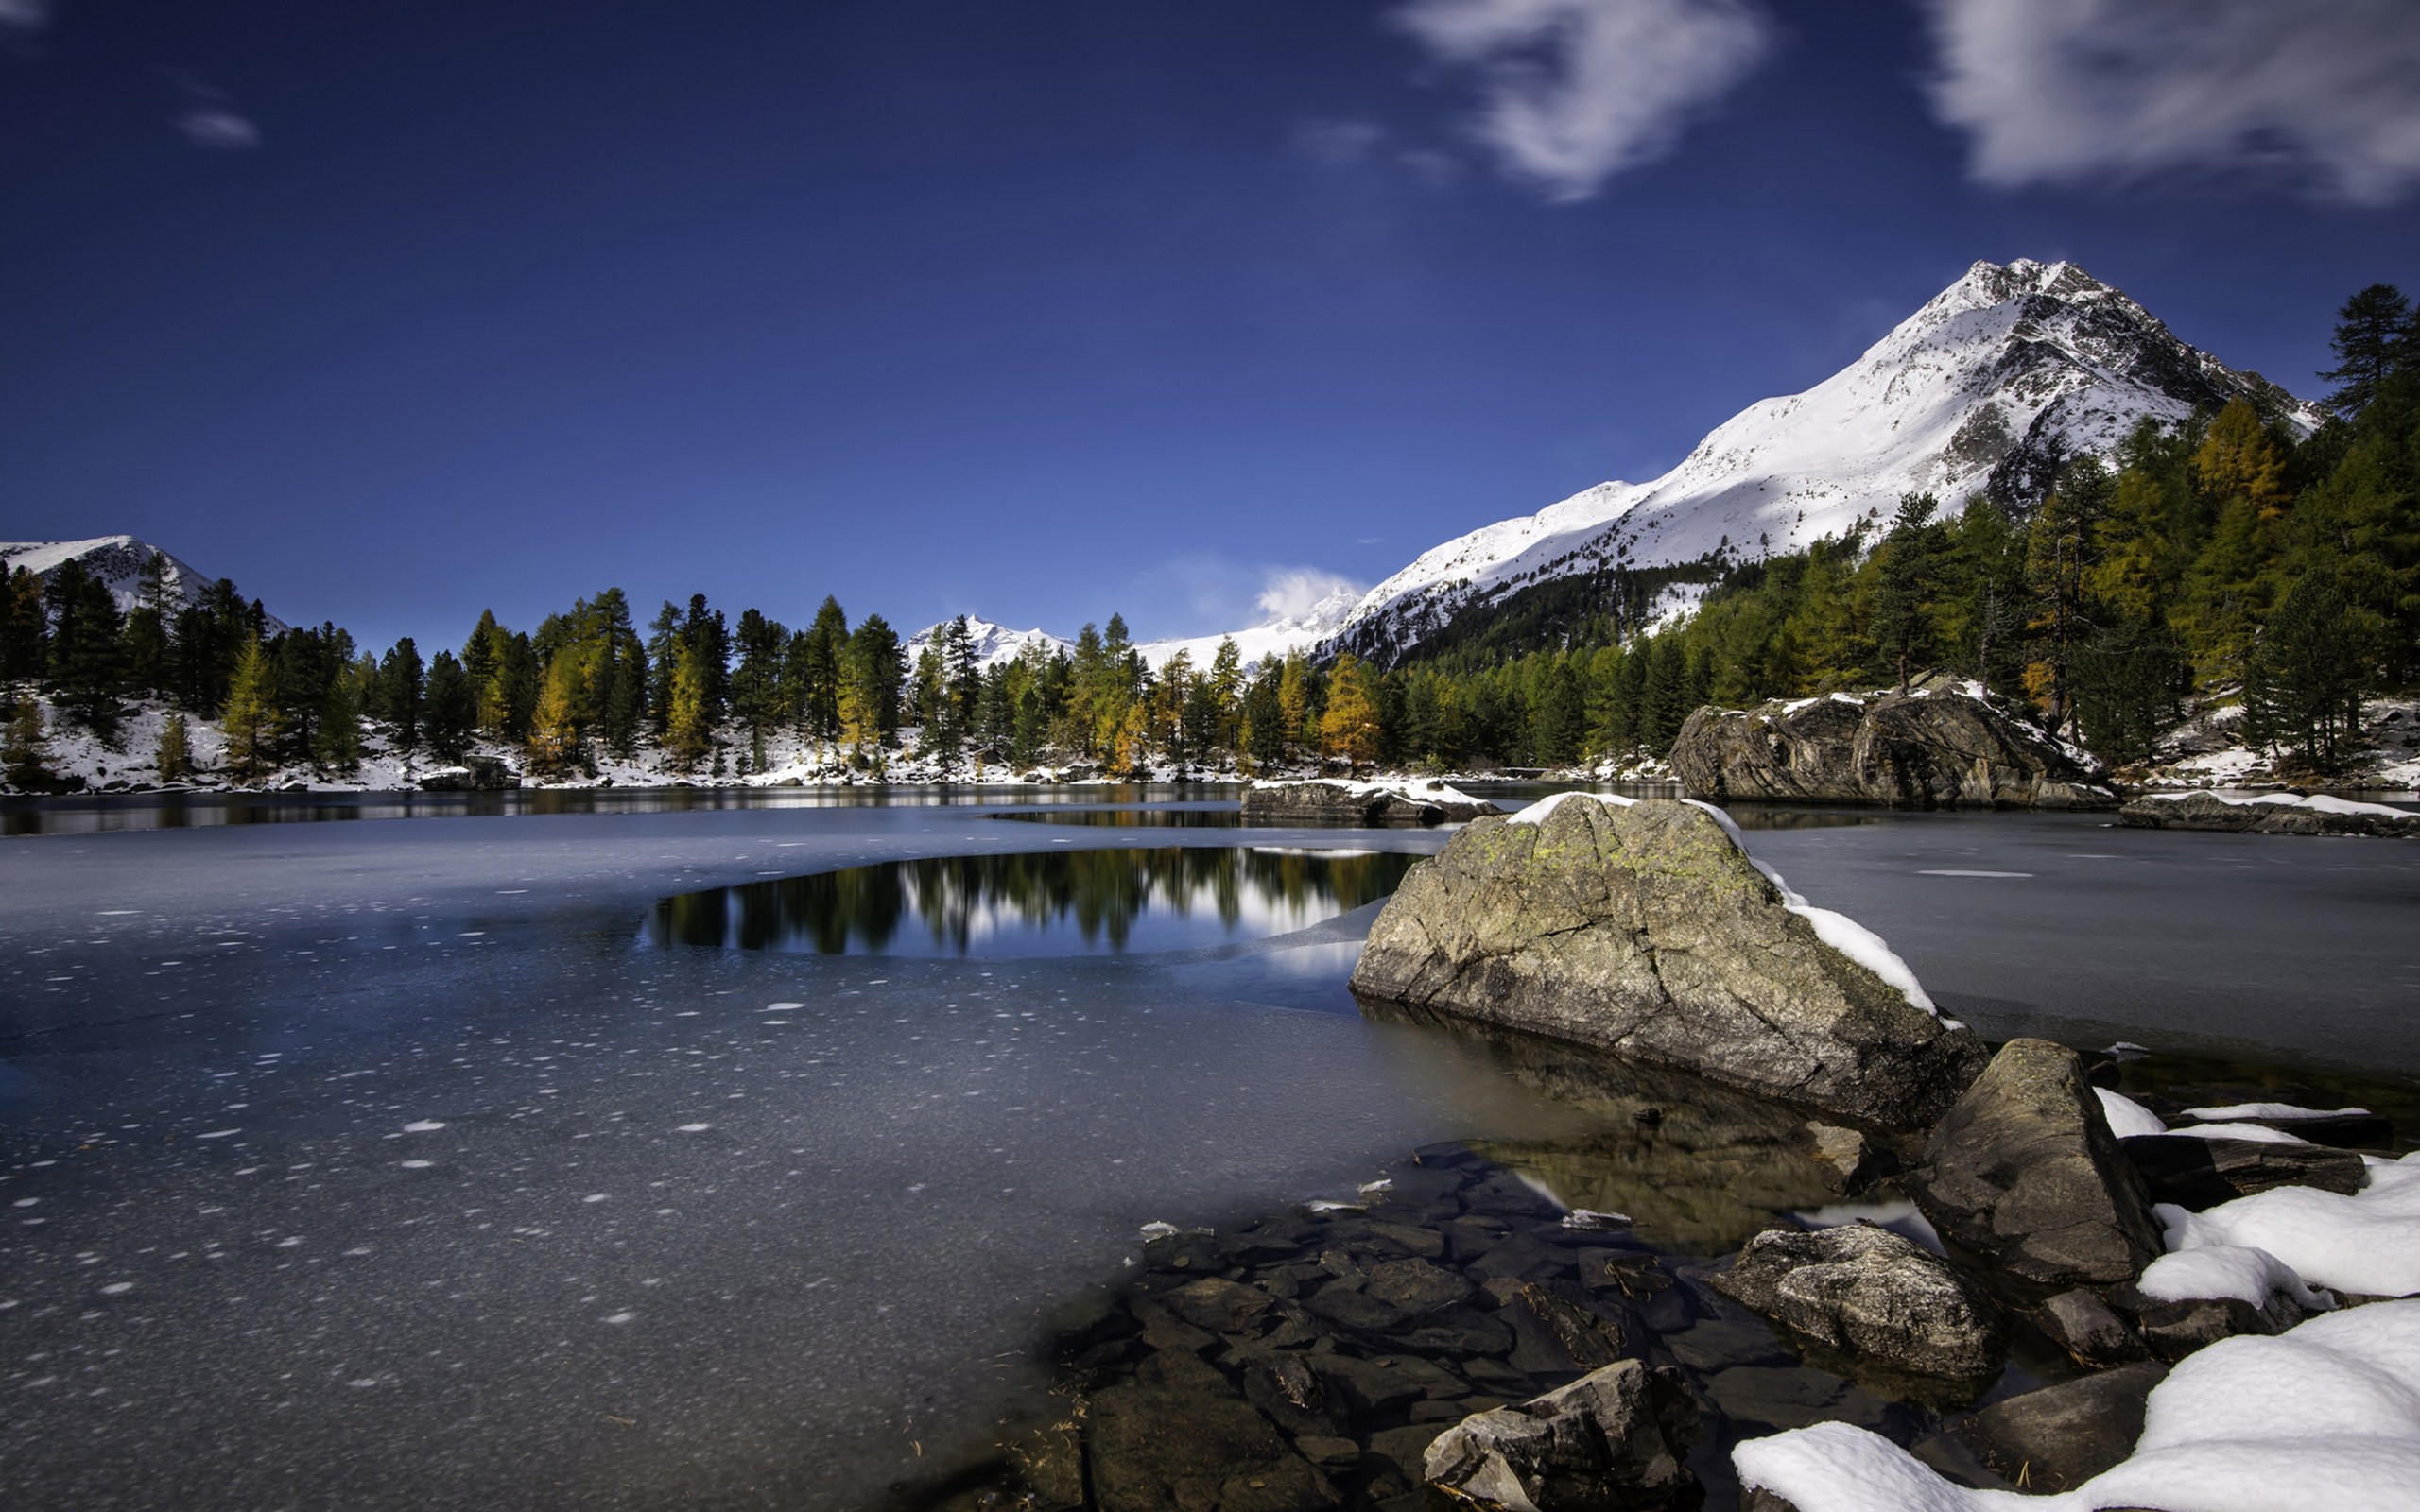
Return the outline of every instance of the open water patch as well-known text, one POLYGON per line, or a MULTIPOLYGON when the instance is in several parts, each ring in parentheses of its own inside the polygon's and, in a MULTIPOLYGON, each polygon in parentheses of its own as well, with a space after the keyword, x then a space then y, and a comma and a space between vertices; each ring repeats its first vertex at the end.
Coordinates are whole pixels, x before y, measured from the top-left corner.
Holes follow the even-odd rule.
POLYGON ((1388 896, 1420 856, 1398 852, 1206 847, 1122 849, 913 859, 698 891, 663 899, 652 909, 642 936, 646 945, 918 957, 1024 957, 1168 952, 1236 943, 1303 929, 1388 896))

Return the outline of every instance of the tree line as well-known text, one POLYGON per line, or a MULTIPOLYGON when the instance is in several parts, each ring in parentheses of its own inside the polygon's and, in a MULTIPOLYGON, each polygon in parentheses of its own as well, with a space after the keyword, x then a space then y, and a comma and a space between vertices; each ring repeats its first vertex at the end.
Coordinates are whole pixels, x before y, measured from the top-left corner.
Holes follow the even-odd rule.
MULTIPOLYGON (((1037 645, 984 667, 963 616, 939 627, 914 657, 879 613, 853 624, 835 597, 797 629, 750 608, 731 622, 701 594, 665 604, 641 632, 623 590, 611 587, 520 632, 484 612, 460 646, 424 659, 411 637, 372 655, 334 624, 279 631, 224 578, 173 605, 161 558, 147 565, 129 611, 74 560, 43 580, 21 567, 0 588, 0 679, 46 691, 62 716, 112 741, 132 698, 169 705, 158 757, 164 779, 191 772, 187 713, 221 722, 227 775, 243 782, 304 765, 332 779, 358 770, 367 728, 398 751, 459 762, 482 740, 516 752, 532 774, 560 780, 649 755, 676 772, 761 773, 783 739, 872 773, 911 747, 945 773, 1077 762, 1112 774, 1280 766, 1310 761, 1444 769, 1540 766, 1667 750, 1692 709, 1881 685, 1941 667, 2032 704, 2048 723, 2116 762, 2140 760, 2191 694, 2240 691, 2249 738, 2322 771, 2357 747, 2363 696, 2420 679, 2420 340, 2405 296, 2376 284, 2339 312, 2330 422, 2308 438, 2242 402, 2174 425, 2144 421, 2109 459, 2074 458, 2029 511, 1977 496, 1951 513, 1924 494, 1800 552, 1719 568, 1710 583, 1555 580, 1526 588, 1495 627, 1443 636, 1382 667, 1345 652, 1323 663, 1299 652, 1247 670, 1232 639, 1200 666, 1184 653, 1150 667, 1115 614, 1063 649, 1037 645)), ((32 699, 18 699, 1 755, 16 786, 39 785, 41 720, 32 699)))

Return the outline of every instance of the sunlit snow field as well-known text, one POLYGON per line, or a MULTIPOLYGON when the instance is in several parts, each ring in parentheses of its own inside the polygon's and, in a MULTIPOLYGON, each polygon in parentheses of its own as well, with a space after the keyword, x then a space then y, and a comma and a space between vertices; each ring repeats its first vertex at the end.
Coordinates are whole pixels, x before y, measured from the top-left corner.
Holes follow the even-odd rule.
MULTIPOLYGON (((1174 952, 1025 954, 833 954, 648 941, 659 899, 877 862, 1137 845, 1434 850, 1443 834, 1002 824, 971 808, 915 802, 235 826, 9 839, 0 854, 0 1503, 35 1507, 843 1505, 955 1451, 1028 1374, 1042 1311, 1120 1270, 1143 1221, 1202 1222, 1348 1190, 1384 1161, 1435 1138, 1554 1136, 1575 1116, 1523 1091, 1463 1040, 1361 1020, 1339 988, 1373 909, 1244 912, 1302 930, 1174 952)), ((2321 1061, 2405 1077, 2420 1070, 2419 849, 2403 843, 2122 831, 2089 816, 1862 816, 1868 822, 1747 831, 1749 846, 1811 898, 1881 932, 1944 1005, 1986 1032, 2321 1061)))

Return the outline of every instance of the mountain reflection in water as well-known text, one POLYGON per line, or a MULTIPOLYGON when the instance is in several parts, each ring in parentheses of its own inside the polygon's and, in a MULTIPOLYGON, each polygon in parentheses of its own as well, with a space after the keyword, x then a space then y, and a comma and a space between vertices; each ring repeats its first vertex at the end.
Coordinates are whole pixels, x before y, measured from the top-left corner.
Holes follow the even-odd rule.
POLYGON ((1296 930, 1387 896, 1419 856, 1388 852, 1299 851, 1241 848, 1121 849, 919 859, 700 891, 664 899, 652 911, 644 936, 648 945, 920 956, 1027 956, 1172 950, 1232 942, 1296 930))

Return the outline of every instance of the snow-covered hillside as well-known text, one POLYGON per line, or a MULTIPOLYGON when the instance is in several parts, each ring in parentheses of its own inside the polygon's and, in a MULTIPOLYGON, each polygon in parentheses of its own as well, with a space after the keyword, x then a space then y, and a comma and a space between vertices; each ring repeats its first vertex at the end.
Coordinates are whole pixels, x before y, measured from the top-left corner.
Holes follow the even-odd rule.
POLYGON ((1981 261, 1841 372, 1804 393, 1758 402, 1710 434, 1677 468, 1650 483, 1605 482, 1535 514, 1498 522, 1433 548, 1365 594, 1330 645, 1390 654, 1413 646, 1464 609, 1496 600, 1540 579, 1615 567, 1685 564, 1718 555, 1736 560, 1797 550, 1824 535, 1839 536, 1869 512, 1887 516, 1904 492, 1931 491, 1950 512, 1978 491, 2030 503, 2066 456, 2107 454, 2146 415, 2171 421, 2244 396, 2311 430, 2321 413, 2253 373, 2238 371, 2178 339, 2137 303, 2070 264, 2018 261, 2003 266, 1981 261))
MULTIPOLYGON (((85 571, 109 585, 121 613, 135 607, 144 565, 156 551, 165 558, 164 586, 172 606, 197 605, 212 578, 188 563, 128 534, 74 541, 31 542, 0 542, 0 576, 23 567, 45 580, 69 560, 79 560, 85 571)), ((287 627, 271 615, 267 625, 272 635, 287 627)))

